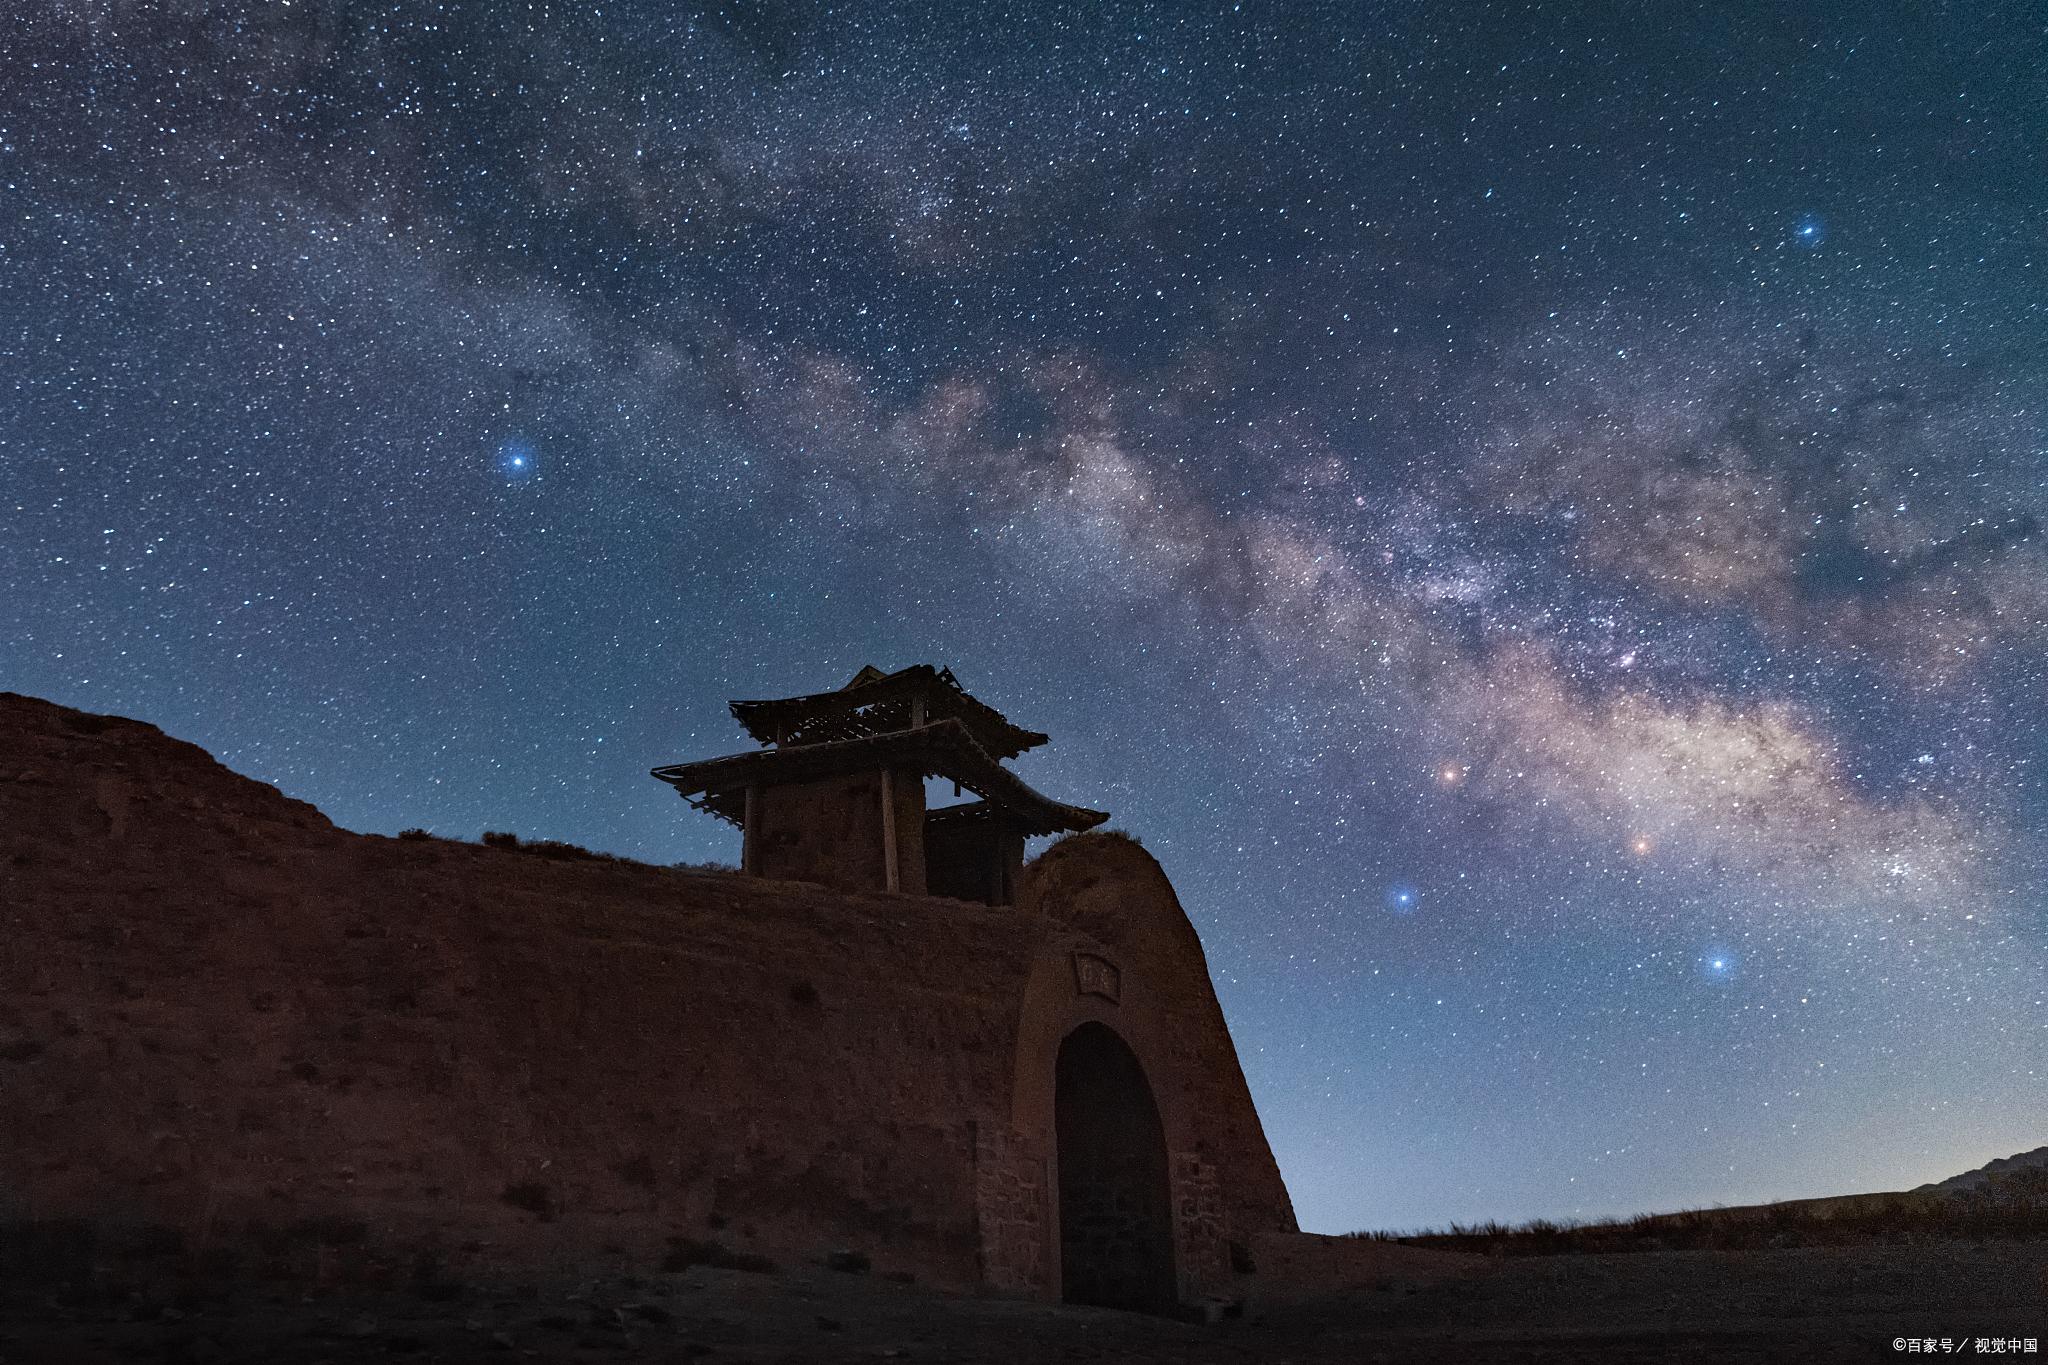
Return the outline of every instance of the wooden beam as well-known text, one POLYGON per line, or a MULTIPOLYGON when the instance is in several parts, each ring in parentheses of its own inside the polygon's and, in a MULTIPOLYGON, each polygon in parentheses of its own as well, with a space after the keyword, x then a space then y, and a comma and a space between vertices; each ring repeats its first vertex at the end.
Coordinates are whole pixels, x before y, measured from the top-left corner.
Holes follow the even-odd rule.
POLYGON ((892 770, 886 766, 881 769, 881 789, 883 851, 885 865, 884 890, 891 892, 898 892, 900 883, 897 832, 894 807, 892 770))

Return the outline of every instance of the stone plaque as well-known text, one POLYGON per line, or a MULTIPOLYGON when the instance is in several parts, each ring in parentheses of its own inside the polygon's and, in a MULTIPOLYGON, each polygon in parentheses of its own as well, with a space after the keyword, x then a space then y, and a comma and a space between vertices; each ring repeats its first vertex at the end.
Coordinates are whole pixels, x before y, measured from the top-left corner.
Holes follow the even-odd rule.
POLYGON ((1116 1003, 1120 997, 1120 970, 1115 964, 1100 956, 1083 952, 1076 952, 1073 957, 1077 991, 1083 994, 1095 994, 1116 1003))

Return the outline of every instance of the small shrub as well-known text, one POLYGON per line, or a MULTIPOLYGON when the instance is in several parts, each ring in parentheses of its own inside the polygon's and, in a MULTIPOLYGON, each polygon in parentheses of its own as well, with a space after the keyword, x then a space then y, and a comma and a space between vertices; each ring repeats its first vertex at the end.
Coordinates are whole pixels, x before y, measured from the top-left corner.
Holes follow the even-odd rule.
POLYGON ((413 827, 401 830, 397 836, 399 840, 412 841, 431 840, 436 837, 424 828, 413 827))
POLYGON ((464 1286, 459 1280, 448 1274, 438 1254, 431 1251, 421 1251, 414 1259, 409 1277, 409 1288, 416 1297, 429 1302, 446 1303, 462 1298, 464 1286))
POLYGON ((1052 841, 1045 851, 1050 852, 1070 842, 1087 841, 1093 843, 1108 841, 1126 843, 1142 849, 1142 841, 1138 836, 1121 829, 1097 829, 1062 835, 1052 841))
POLYGON ((516 834, 508 831, 485 831, 480 838, 486 847, 524 852, 540 857, 564 861, 600 861, 617 863, 630 861, 564 841, 549 839, 524 840, 516 834))
POLYGON ((536 1182, 521 1182, 508 1185, 501 1194, 502 1202, 534 1214, 543 1221, 550 1221, 554 1218, 556 1210, 552 1192, 547 1185, 536 1182))
POLYGON ((670 1249, 661 1266, 664 1272, 677 1273, 699 1265, 753 1273, 773 1273, 777 1267, 773 1261, 759 1254, 735 1251, 718 1242, 681 1237, 670 1237, 669 1242, 670 1249))
POLYGON ((600 854, 582 846, 563 841, 545 839, 527 841, 520 845, 523 851, 543 857, 559 860, 610 860, 608 855, 600 854))

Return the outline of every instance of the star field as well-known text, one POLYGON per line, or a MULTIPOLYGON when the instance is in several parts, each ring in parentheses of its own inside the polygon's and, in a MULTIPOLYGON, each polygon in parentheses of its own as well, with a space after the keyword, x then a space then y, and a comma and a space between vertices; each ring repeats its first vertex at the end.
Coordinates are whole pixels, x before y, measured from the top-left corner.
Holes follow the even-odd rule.
POLYGON ((1053 744, 1018 764, 1049 795, 1107 809, 1163 861, 1203 939, 1254 1095, 1306 1228, 1602 1214, 1904 1187, 2041 1144, 2048 1118, 2048 120, 2037 88, 2048 32, 2028 7, 1637 11, 1590 6, 505 4, 77 4, 34 7, 0 55, 0 686, 152 721, 361 830, 520 831, 664 862, 737 857, 733 832, 683 808, 645 769, 741 747, 722 702, 834 687, 861 666, 933 661, 1053 744))

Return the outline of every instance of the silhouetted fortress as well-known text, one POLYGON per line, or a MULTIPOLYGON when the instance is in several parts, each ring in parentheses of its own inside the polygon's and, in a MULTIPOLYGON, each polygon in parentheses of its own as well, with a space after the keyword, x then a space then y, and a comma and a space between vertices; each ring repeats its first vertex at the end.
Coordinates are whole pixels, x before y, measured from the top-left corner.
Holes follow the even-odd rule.
POLYGON ((1015 727, 941 671, 922 667, 885 675, 867 669, 837 692, 732 707, 761 750, 655 771, 699 806, 743 827, 747 875, 650 867, 546 845, 498 847, 357 835, 148 726, 0 693, 0 887, 8 944, 0 965, 0 1203, 7 1218, 168 1229, 193 1244, 253 1242, 279 1257, 328 1258, 336 1242, 430 1248, 456 1265, 656 1264, 674 1246, 809 1261, 841 1248, 932 1283, 1146 1309, 1235 1294, 1302 1252, 1290 1203, 1251 1102, 1196 936, 1156 862, 1125 836, 1078 833, 1024 865, 1026 836, 1099 824, 1102 814, 1048 800, 1001 765, 1046 737, 1015 727), (929 777, 949 779, 976 799, 926 809, 929 777))

